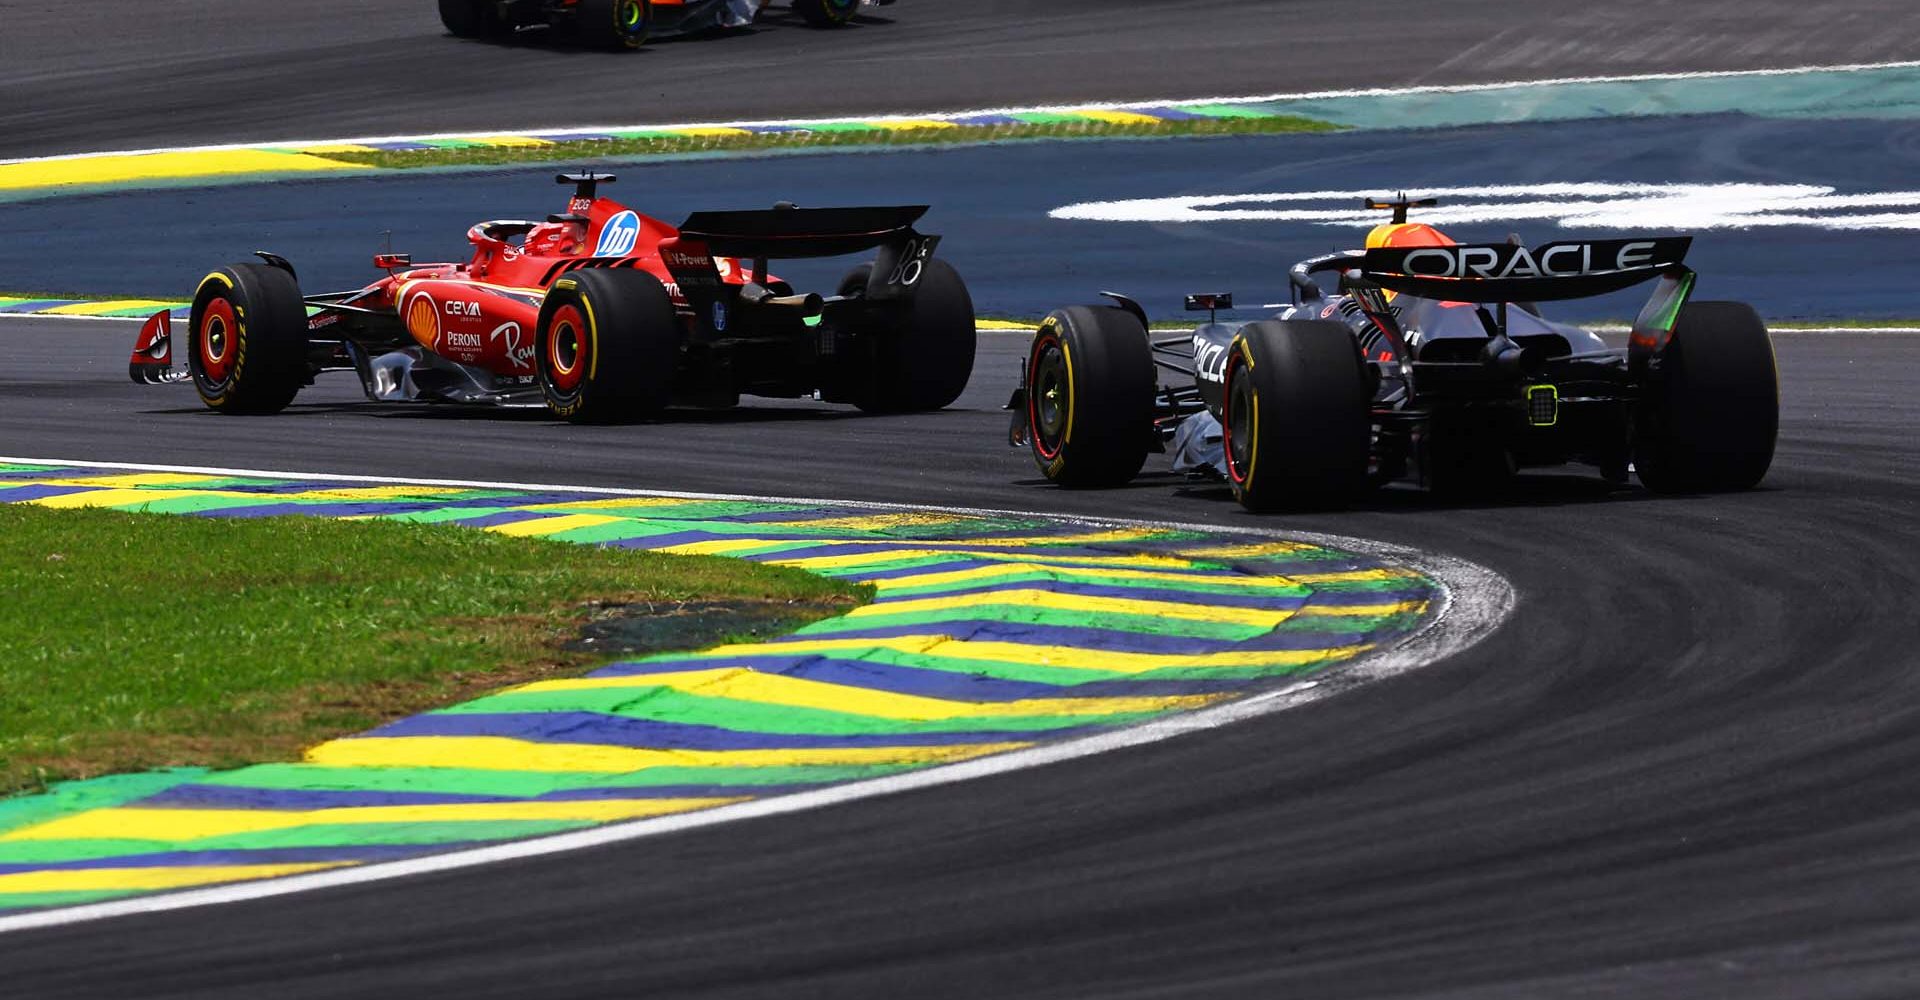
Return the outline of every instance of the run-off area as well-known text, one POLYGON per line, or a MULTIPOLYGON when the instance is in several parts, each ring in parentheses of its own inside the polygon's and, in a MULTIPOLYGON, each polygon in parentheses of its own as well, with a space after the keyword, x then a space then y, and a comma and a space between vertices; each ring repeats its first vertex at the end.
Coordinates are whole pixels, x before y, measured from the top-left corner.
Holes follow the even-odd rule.
MULTIPOLYGON (((1016 144, 952 149, 620 164, 612 196, 672 222, 695 210, 764 207, 780 197, 811 206, 930 203, 923 229, 945 236, 939 252, 962 271, 982 315, 1032 317, 1112 288, 1134 295, 1158 318, 1171 318, 1185 292, 1227 290, 1254 306, 1286 297, 1285 267, 1306 256, 1358 245, 1372 217, 1358 210, 1356 193, 1443 192, 1433 220, 1462 242, 1503 241, 1515 231, 1528 243, 1615 233, 1690 233, 1697 237, 1688 262, 1702 273, 1701 297, 1747 300, 1774 319, 1897 319, 1920 312, 1902 268, 1919 224, 1920 125, 1882 120, 1792 120, 1715 115, 1339 134, 1016 144)), ((6 293, 184 298, 208 268, 267 248, 292 259, 308 292, 359 286, 372 276, 371 255, 389 245, 420 259, 465 259, 461 233, 483 218, 539 218, 556 204, 551 166, 75 196, 15 203, 9 209, 15 231, 35 234, 0 246, 6 293)), ((832 288, 850 261, 782 261, 777 271, 801 287, 832 288)), ((1578 321, 1632 316, 1639 300, 1625 296, 1557 305, 1555 314, 1578 321)))

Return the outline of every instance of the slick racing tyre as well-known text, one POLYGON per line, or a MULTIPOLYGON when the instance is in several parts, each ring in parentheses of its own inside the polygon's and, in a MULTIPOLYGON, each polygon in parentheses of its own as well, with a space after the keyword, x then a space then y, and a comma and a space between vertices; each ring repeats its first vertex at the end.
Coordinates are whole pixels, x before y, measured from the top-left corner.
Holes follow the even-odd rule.
POLYGON ((1229 481, 1238 502, 1252 511, 1337 506, 1353 500, 1366 483, 1371 446, 1371 388, 1353 333, 1344 324, 1331 321, 1258 321, 1242 329, 1231 343, 1224 378, 1223 444, 1229 481))
POLYGON ((1026 372, 1027 439, 1037 465, 1049 480, 1068 487, 1103 487, 1123 484, 1139 473, 1154 438, 1155 370, 1147 331, 1133 314, 1111 306, 1077 306, 1055 311, 1044 320, 1031 343, 1026 372))
MULTIPOLYGON (((936 258, 928 261, 909 298, 896 304, 871 304, 872 313, 860 331, 865 347, 853 360, 851 399, 860 409, 877 414, 937 410, 954 402, 967 385, 975 360, 977 333, 972 301, 963 280, 951 266, 936 258)), ((872 265, 861 265, 844 276, 838 294, 859 296, 867 285, 872 265)))
POLYGON ((850 22, 859 9, 861 0, 794 0, 793 7, 807 23, 815 27, 838 27, 850 22))
POLYGON ((496 0, 437 0, 440 17, 449 34, 463 38, 502 38, 512 33, 512 24, 501 16, 496 0))
POLYGON ((1636 415, 1635 467, 1643 486, 1661 493, 1740 490, 1754 487, 1768 471, 1774 451, 1778 425, 1778 376, 1773 348, 1765 325, 1752 307, 1742 302, 1690 302, 1680 310, 1668 345, 1651 360, 1647 387, 1636 415))
POLYGON ((651 0, 581 0, 575 7, 569 33, 576 43, 586 47, 618 51, 638 48, 647 40, 652 22, 651 0))
POLYGON ((662 410, 670 401, 682 330, 669 294, 660 281, 649 273, 624 269, 582 269, 557 280, 548 293, 539 315, 537 349, 538 375, 545 403, 556 416, 574 423, 616 423, 637 419, 662 410))
POLYGON ((293 276, 283 269, 261 264, 236 264, 213 271, 202 280, 191 306, 187 359, 192 380, 205 406, 230 414, 272 414, 284 409, 311 377, 307 356, 307 318, 301 292, 293 276))

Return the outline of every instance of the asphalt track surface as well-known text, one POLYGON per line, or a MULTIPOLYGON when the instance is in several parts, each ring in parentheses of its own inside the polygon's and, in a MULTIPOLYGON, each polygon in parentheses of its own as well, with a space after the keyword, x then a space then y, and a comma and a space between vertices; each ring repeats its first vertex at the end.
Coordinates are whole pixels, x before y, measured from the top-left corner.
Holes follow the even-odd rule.
POLYGON ((341 0, 303 5, 276 0, 153 0, 145 3, 14 0, 0 9, 0 158, 201 143, 616 123, 708 121, 1232 94, 1889 61, 1920 57, 1920 24, 1907 0, 1690 0, 1618 0, 1604 4, 1541 4, 1533 0, 1379 0, 1335 6, 1313 0, 906 0, 845 31, 813 32, 783 16, 732 36, 658 44, 641 53, 581 53, 530 34, 511 46, 448 38, 427 0, 341 0))
MULTIPOLYGON (((1452 508, 1394 489, 1357 512, 1254 520, 1217 490, 1157 477, 1123 490, 1070 494, 1039 484, 1028 458, 998 444, 1020 338, 989 336, 973 387, 955 412, 869 419, 829 407, 785 404, 630 428, 569 428, 537 416, 373 406, 336 381, 279 418, 241 421, 200 412, 187 391, 137 388, 124 380, 127 324, 1 319, 0 452, 51 457, 822 495, 1333 530, 1462 555, 1506 574, 1522 595, 1514 624, 1454 660, 1262 721, 999 778, 498 868, 0 938, 0 989, 23 996, 658 995, 681 996, 1910 996, 1920 989, 1920 823, 1916 592, 1920 587, 1918 339, 1851 335, 1779 337, 1784 403, 1781 450, 1763 490, 1733 496, 1661 498, 1579 477, 1527 476, 1508 502, 1452 508)), ((892 109, 1915 58, 1920 27, 1903 2, 1591 4, 1546 25, 1535 3, 1383 3, 1337 18, 1323 4, 1053 0, 1043 4, 904 0, 891 23, 826 37, 787 27, 619 58, 449 42, 422 10, 378 0, 313 7, 254 0, 159 4, 9 4, 0 45, 0 156, 293 134, 892 109), (1381 59, 1349 45, 1277 44, 1305 34, 1377 42, 1412 24, 1422 43, 1381 59), (1093 11, 1101 43, 1073 42, 1093 11)))
POLYGON ((278 418, 226 418, 199 410, 188 389, 134 387, 122 375, 128 325, 16 318, 0 329, 14 358, 0 394, 0 440, 9 454, 378 474, 782 493, 1148 517, 1349 533, 1469 557, 1508 576, 1522 597, 1515 621, 1482 645, 1448 662, 1270 719, 1016 775, 489 869, 0 938, 0 968, 29 995, 259 996, 394 995, 952 996, 1911 996, 1917 966, 1920 719, 1912 596, 1920 586, 1920 404, 1914 403, 1920 338, 1895 335, 1781 335, 1784 416, 1779 455, 1763 489, 1738 495, 1660 498, 1579 475, 1528 475, 1505 501, 1453 507, 1396 487, 1356 512, 1254 519, 1219 490, 1160 475, 1116 491, 1064 492, 1040 483, 1027 456, 1003 446, 1004 401, 1024 338, 987 334, 973 384, 954 411, 874 419, 822 404, 767 404, 625 428, 571 428, 541 416, 365 404, 337 376, 278 418))

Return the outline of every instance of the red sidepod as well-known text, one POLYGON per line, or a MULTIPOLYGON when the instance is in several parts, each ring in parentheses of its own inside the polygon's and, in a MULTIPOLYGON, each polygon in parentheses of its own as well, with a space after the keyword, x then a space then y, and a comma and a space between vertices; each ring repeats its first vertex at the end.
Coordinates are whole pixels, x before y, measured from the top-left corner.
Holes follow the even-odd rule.
POLYGON ((500 376, 529 376, 535 374, 536 328, 541 299, 537 293, 486 285, 460 280, 425 279, 406 282, 399 290, 397 302, 400 317, 415 342, 437 354, 459 363, 480 367, 500 376))

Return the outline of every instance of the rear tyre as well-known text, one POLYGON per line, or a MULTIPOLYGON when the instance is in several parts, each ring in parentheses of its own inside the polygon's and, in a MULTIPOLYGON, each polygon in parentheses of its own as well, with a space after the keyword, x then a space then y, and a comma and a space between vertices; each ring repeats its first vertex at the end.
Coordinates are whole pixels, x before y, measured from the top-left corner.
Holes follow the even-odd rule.
POLYGON ((1078 306, 1055 311, 1043 321, 1030 347, 1026 373, 1027 439, 1036 463, 1047 479, 1067 487, 1103 487, 1121 485, 1139 473, 1152 442, 1155 389, 1155 370, 1147 331, 1136 317, 1122 309, 1105 306, 1078 306))
POLYGON ((1228 478, 1237 501, 1251 511, 1338 506, 1351 501, 1365 486, 1371 447, 1371 389, 1364 362, 1349 328, 1337 321, 1258 321, 1240 330, 1230 348, 1225 373, 1223 431, 1228 478))
POLYGON ((624 269, 582 269, 556 281, 545 298, 538 322, 538 375, 545 401, 552 414, 574 423, 617 423, 638 419, 661 410, 670 402, 682 331, 670 297, 661 282, 649 273, 624 269))
POLYGON ((494 0, 437 0, 441 20, 451 35, 463 38, 501 38, 511 33, 512 25, 500 15, 498 7, 494 0))
POLYGON ((193 300, 188 341, 189 372, 200 397, 207 407, 228 414, 272 414, 284 409, 312 377, 307 358, 307 318, 301 292, 293 276, 283 269, 260 264, 237 264, 215 270, 202 280, 193 300))
MULTIPOLYGON (((957 271, 940 259, 928 260, 910 298, 897 304, 873 304, 869 321, 861 332, 867 348, 855 357, 860 369, 853 373, 851 399, 860 409, 873 413, 895 413, 936 410, 954 403, 969 382, 975 358, 977 335, 973 305, 968 291, 957 271)), ((871 270, 871 264, 858 266, 841 280, 840 295, 858 295, 865 289, 871 270)))
POLYGON ((651 0, 581 0, 575 7, 568 33, 576 43, 586 47, 617 51, 639 48, 647 40, 652 22, 651 0))
POLYGON ((1778 377, 1774 353, 1766 327, 1752 307, 1742 302, 1689 302, 1680 310, 1669 345, 1651 361, 1647 389, 1636 417, 1635 467, 1643 486, 1661 493, 1740 490, 1753 487, 1764 477, 1773 457, 1778 425, 1778 377))
POLYGON ((816 27, 840 27, 850 22, 859 9, 860 0, 794 0, 793 7, 809 25, 816 27))

